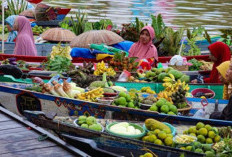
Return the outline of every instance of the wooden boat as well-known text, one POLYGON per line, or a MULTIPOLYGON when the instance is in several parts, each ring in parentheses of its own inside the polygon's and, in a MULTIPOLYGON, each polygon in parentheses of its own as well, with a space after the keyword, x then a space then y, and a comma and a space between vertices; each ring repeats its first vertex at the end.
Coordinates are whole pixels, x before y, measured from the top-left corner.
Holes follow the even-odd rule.
MULTIPOLYGON (((213 120, 196 118, 185 116, 174 116, 163 114, 158 114, 158 113, 146 110, 115 106, 108 104, 102 104, 95 102, 90 102, 67 98, 54 96, 36 92, 32 91, 24 90, 28 86, 32 86, 29 84, 4 83, 0 83, 0 102, 2 106, 15 113, 19 115, 23 115, 23 110, 35 110, 42 111, 46 113, 53 112, 60 116, 85 115, 91 115, 100 118, 108 117, 111 118, 118 118, 128 120, 132 119, 135 120, 142 120, 149 117, 155 118, 161 120, 167 118, 173 122, 171 123, 180 123, 194 121, 201 121, 205 123, 212 123, 216 125, 232 125, 232 121, 213 120), (112 116, 108 116, 112 113, 108 111, 113 111, 112 116)), ((201 108, 201 99, 195 98, 188 98, 187 100, 192 104, 195 111, 201 108)), ((212 113, 214 111, 214 107, 215 99, 208 99, 209 105, 205 108, 208 113, 212 113)), ((223 109, 228 102, 229 101, 223 100, 219 100, 219 112, 223 109)))
POLYGON ((145 152, 141 149, 146 148, 150 150, 158 156, 166 157, 170 156, 175 157, 179 157, 181 153, 182 154, 185 154, 186 157, 203 156, 204 156, 204 154, 200 154, 183 150, 165 146, 155 144, 146 142, 140 140, 121 137, 115 136, 105 132, 99 132, 93 131, 79 127, 75 127, 74 125, 64 123, 64 122, 59 121, 50 119, 46 117, 44 113, 41 112, 25 111, 24 112, 25 117, 33 123, 41 127, 42 127, 56 131, 63 138, 64 138, 70 143, 77 146, 81 143, 80 142, 79 138, 81 137, 88 138, 94 140, 98 147, 110 152, 118 154, 124 156, 138 156, 145 153, 145 152))

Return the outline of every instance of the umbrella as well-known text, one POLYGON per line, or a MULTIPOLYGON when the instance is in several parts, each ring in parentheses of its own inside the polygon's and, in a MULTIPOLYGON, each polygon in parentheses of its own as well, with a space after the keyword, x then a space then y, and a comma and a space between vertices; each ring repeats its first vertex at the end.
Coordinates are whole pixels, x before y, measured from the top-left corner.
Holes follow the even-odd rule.
POLYGON ((34 11, 32 10, 26 10, 22 12, 19 14, 19 15, 31 18, 35 18, 34 11))
POLYGON ((110 45, 118 43, 125 40, 122 37, 115 33, 111 31, 105 30, 90 30, 92 31, 85 32, 81 34, 76 37, 71 41, 70 46, 73 47, 89 48, 89 45, 92 44, 101 44, 103 43, 107 45, 110 45))
POLYGON ((41 34, 42 39, 50 41, 66 42, 70 42, 75 36, 75 34, 69 30, 60 28, 52 28, 47 30, 41 34))

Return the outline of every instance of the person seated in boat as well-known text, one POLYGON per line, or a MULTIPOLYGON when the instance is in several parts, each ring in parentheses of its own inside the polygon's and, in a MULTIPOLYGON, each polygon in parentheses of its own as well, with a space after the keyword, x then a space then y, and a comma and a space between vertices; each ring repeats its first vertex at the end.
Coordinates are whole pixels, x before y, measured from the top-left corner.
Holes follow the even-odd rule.
POLYGON ((157 50, 155 46, 154 44, 153 46, 153 42, 152 42, 155 37, 155 33, 153 28, 150 26, 146 26, 144 27, 143 27, 140 33, 139 40, 139 41, 133 44, 129 50, 129 57, 136 57, 138 58, 137 61, 140 61, 140 67, 141 65, 143 69, 145 68, 149 70, 150 69, 152 65, 157 65, 155 64, 158 60, 158 55, 157 50))
POLYGON ((7 42, 15 42, 16 40, 17 34, 17 30, 16 32, 13 28, 15 21, 15 19, 19 16, 17 15, 12 15, 8 17, 5 19, 5 21, 6 25, 9 32, 9 34, 7 38, 7 42))
POLYGON ((228 77, 228 72, 230 64, 230 61, 226 61, 220 64, 220 65, 216 67, 218 71, 220 80, 224 85, 223 95, 223 99, 229 99, 229 101, 227 105, 223 110, 222 112, 215 112, 210 115, 210 118, 213 119, 227 120, 232 121, 232 103, 231 88, 230 83, 228 77))
POLYGON ((26 17, 22 16, 18 16, 15 21, 14 27, 15 28, 13 29, 18 31, 18 34, 15 47, 14 50, 14 54, 17 55, 37 56, 37 52, 36 47, 34 41, 34 39, 31 26, 29 21, 26 17))
MULTIPOLYGON (((231 55, 229 46, 225 44, 222 42, 216 42, 208 46, 210 53, 209 59, 210 58, 212 62, 214 62, 212 70, 209 78, 205 78, 203 79, 204 83, 221 83, 220 79, 219 78, 218 70, 215 68, 225 61, 231 60, 230 59, 231 55)), ((196 80, 192 80, 191 83, 197 83, 199 82, 195 79, 196 80)))

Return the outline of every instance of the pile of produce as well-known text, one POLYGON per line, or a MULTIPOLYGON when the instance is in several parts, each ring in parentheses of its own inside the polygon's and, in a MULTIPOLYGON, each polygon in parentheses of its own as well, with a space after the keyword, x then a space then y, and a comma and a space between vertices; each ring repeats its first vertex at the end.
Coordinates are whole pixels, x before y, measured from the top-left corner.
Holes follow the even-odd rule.
POLYGON ((4 33, 8 33, 9 32, 6 26, 5 28, 4 26, 4 30, 2 26, 1 24, 0 29, 0 33, 2 33, 3 29, 4 31, 4 33))
POLYGON ((155 97, 154 96, 154 95, 149 95, 151 96, 143 97, 139 97, 139 102, 143 104, 146 104, 151 105, 157 102, 157 98, 155 97))
POLYGON ((75 83, 69 83, 65 80, 64 79, 62 84, 60 84, 57 80, 53 79, 55 80, 50 79, 52 80, 51 83, 47 83, 41 82, 40 85, 42 88, 42 93, 48 93, 56 96, 60 96, 70 98, 74 98, 78 95, 77 94, 83 93, 85 90, 85 89, 78 87, 77 87, 75 83))
POLYGON ((70 60, 72 60, 72 58, 70 54, 71 50, 71 47, 69 46, 62 47, 60 43, 58 44, 57 45, 52 47, 52 50, 50 54, 50 58, 53 59, 56 57, 54 56, 58 56, 56 55, 64 57, 70 60))
MULTIPOLYGON (((171 67, 170 67, 166 69, 161 68, 157 69, 159 68, 153 68, 149 71, 148 71, 141 73, 137 73, 137 75, 135 79, 148 81, 149 82, 163 82, 165 77, 170 77, 170 78, 175 80, 176 82, 179 78, 181 81, 185 81, 187 84, 190 80, 190 77, 177 70, 175 70, 171 67), (170 75, 171 73, 171 77, 170 75)), ((130 79, 129 79, 129 81, 134 81, 130 79)))
POLYGON ((103 92, 104 94, 103 88, 99 88, 101 87, 94 89, 93 89, 87 92, 81 93, 76 95, 77 99, 83 100, 85 101, 96 102, 97 100, 97 98, 99 98, 103 97, 103 92))
POLYGON ((132 72, 136 71, 139 64, 139 63, 135 61, 138 58, 136 57, 126 57, 126 54, 125 53, 121 53, 117 52, 113 55, 115 56, 109 61, 111 62, 108 63, 110 67, 111 67, 116 71, 121 71, 126 70, 130 72, 132 72))
POLYGON ((195 141, 196 141, 196 137, 188 135, 176 135, 175 137, 175 141, 173 141, 177 144, 189 144, 195 141))
POLYGON ((37 26, 32 27, 32 31, 34 35, 38 35, 41 34, 47 30, 51 28, 48 27, 44 28, 41 26, 35 25, 37 26))
POLYGON ((221 137, 218 132, 218 129, 207 124, 208 125, 203 124, 202 122, 198 122, 196 126, 191 127, 187 130, 186 130, 182 133, 187 134, 197 137, 197 141, 202 142, 200 143, 212 144, 220 141, 221 139, 221 137))
POLYGON ((92 116, 87 117, 83 115, 81 116, 79 116, 78 121, 77 120, 79 126, 83 128, 84 128, 96 131, 102 131, 103 128, 102 127, 98 122, 97 124, 96 118, 92 116))
POLYGON ((152 104, 149 110, 152 111, 153 111, 165 114, 173 115, 177 115, 178 112, 177 107, 170 102, 163 98, 160 98, 156 103, 152 104))
POLYGON ((188 61, 188 62, 193 64, 193 65, 189 67, 189 71, 202 71, 200 70, 204 71, 208 71, 212 70, 213 63, 211 62, 207 62, 203 60, 196 60, 195 58, 188 61))
POLYGON ((146 127, 149 131, 146 136, 143 137, 142 140, 148 142, 154 143, 160 145, 173 146, 173 136, 171 132, 171 129, 166 125, 154 119, 148 118, 150 119, 146 119, 145 124, 146 127))
POLYGON ((104 62, 104 61, 97 63, 96 70, 95 68, 94 75, 98 76, 104 74, 102 73, 107 73, 107 76, 112 76, 116 75, 116 73, 113 68, 109 67, 106 67, 105 63, 104 62))
POLYGON ((130 98, 132 97, 130 95, 125 93, 126 92, 120 92, 117 99, 115 99, 112 103, 112 105, 116 105, 122 107, 136 108, 136 109, 140 108, 138 106, 138 102, 130 98))
POLYGON ((141 131, 139 129, 133 128, 135 127, 126 122, 119 122, 121 123, 114 124, 114 125, 110 127, 110 131, 117 134, 126 135, 137 135, 141 134, 141 131))

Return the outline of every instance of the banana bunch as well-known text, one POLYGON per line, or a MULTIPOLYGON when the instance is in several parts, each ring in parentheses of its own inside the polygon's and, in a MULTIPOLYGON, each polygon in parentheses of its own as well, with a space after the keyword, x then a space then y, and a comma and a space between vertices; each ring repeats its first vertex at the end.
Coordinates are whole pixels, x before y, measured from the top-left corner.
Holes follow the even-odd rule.
POLYGON ((166 91, 173 92, 171 93, 175 92, 182 86, 183 89, 187 91, 189 91, 190 87, 188 86, 189 85, 184 82, 186 81, 182 82, 179 80, 175 81, 175 79, 173 75, 171 74, 168 75, 171 77, 166 77, 163 79, 164 83, 162 84, 166 91))
POLYGON ((107 74, 107 76, 113 76, 117 73, 114 71, 115 70, 110 67, 109 68, 105 66, 105 64, 103 60, 102 62, 98 63, 97 64, 95 72, 94 70, 94 75, 98 76, 101 75, 106 72, 107 74))
POLYGON ((53 58, 57 55, 65 57, 69 59, 70 60, 72 60, 72 58, 70 54, 71 50, 71 47, 69 46, 62 47, 59 43, 58 45, 52 47, 52 51, 50 55, 52 60, 53 59, 55 59, 53 58))
POLYGON ((75 96, 77 99, 88 101, 92 102, 96 102, 97 100, 97 98, 103 97, 103 92, 104 94, 103 88, 99 88, 101 87, 94 89, 84 93, 78 94, 75 96))
POLYGON ((163 98, 172 103, 174 103, 172 101, 171 94, 172 96, 172 92, 168 91, 162 91, 158 93, 157 98, 158 99, 163 98))

